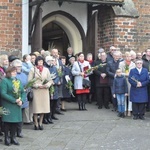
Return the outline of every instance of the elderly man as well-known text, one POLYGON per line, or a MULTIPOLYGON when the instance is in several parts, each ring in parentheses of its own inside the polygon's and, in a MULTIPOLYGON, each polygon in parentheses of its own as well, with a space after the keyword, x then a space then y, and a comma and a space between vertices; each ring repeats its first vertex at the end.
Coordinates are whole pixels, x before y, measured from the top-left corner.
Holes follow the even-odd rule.
POLYGON ((96 70, 94 71, 95 75, 95 83, 96 89, 95 87, 96 91, 96 96, 98 104, 98 109, 102 109, 103 105, 106 109, 109 109, 110 92, 110 88, 108 82, 108 75, 106 69, 107 63, 106 58, 107 60, 107 54, 104 52, 103 52, 99 54, 98 57, 99 59, 95 61, 95 65, 104 64, 96 70))
MULTIPOLYGON (((117 68, 118 70, 120 59, 119 61, 120 56, 120 52, 119 51, 115 51, 113 54, 113 60, 110 60, 107 64, 107 68, 106 68, 109 78, 109 84, 111 89, 111 93, 112 93, 113 87, 113 82, 115 75, 117 68)), ((114 99, 112 94, 112 96, 112 100, 115 111, 117 110, 117 101, 115 97, 114 99)))
POLYGON ((113 46, 111 46, 109 50, 109 53, 107 55, 107 62, 110 62, 108 61, 113 60, 113 54, 117 49, 113 46))
POLYGON ((143 120, 145 119, 144 117, 145 109, 145 105, 148 101, 148 97, 147 86, 149 82, 149 78, 148 71, 147 69, 142 67, 143 63, 143 61, 141 60, 136 60, 135 62, 136 66, 135 68, 130 70, 129 77, 129 83, 131 84, 130 95, 130 100, 132 101, 132 105, 133 119, 135 120, 139 118, 139 119, 143 120))
POLYGON ((71 47, 70 46, 67 50, 66 61, 66 65, 69 65, 67 64, 71 65, 70 64, 69 59, 72 57, 74 57, 73 52, 73 48, 71 47))

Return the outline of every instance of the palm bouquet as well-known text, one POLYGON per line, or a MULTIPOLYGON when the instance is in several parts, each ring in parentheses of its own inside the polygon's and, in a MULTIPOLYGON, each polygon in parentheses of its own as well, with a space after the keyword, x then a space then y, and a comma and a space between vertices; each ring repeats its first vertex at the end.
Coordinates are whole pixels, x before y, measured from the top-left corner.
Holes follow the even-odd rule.
POLYGON ((100 64, 90 68, 85 71, 86 74, 88 74, 95 70, 96 70, 100 67, 102 67, 106 65, 106 63, 102 64, 101 62, 100 64))
POLYGON ((12 81, 13 87, 13 93, 15 98, 17 99, 21 99, 20 95, 21 97, 20 86, 20 80, 15 79, 12 81))
MULTIPOLYGON (((49 79, 45 79, 42 81, 42 85, 48 84, 47 83, 51 80, 52 80, 56 78, 56 74, 55 73, 51 73, 50 75, 50 79, 48 80, 49 79)), ((41 78, 41 80, 42 80, 42 79, 41 78)))
POLYGON ((37 78, 35 78, 31 80, 25 85, 25 87, 23 88, 27 89, 33 87, 34 84, 37 80, 37 78))
POLYGON ((136 80, 134 76, 132 76, 131 79, 137 83, 139 82, 137 79, 136 80))
POLYGON ((66 87, 69 91, 70 94, 74 97, 75 97, 73 93, 73 84, 69 76, 67 76, 65 77, 67 82, 66 87))
POLYGON ((8 109, 1 107, 0 108, 0 115, 8 115, 10 112, 8 109))
POLYGON ((63 73, 61 68, 60 66, 57 70, 58 72, 58 76, 61 77, 63 76, 63 73))
POLYGON ((49 93, 50 91, 50 95, 53 95, 55 91, 54 86, 52 84, 50 87, 49 93))
POLYGON ((125 72, 128 73, 129 73, 129 65, 127 63, 125 66, 125 72))

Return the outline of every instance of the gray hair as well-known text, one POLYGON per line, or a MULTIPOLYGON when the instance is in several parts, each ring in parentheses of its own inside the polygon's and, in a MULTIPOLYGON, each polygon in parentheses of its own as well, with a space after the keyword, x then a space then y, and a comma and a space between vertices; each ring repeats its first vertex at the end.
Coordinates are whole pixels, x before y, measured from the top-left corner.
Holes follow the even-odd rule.
POLYGON ((14 59, 16 60, 12 61, 11 66, 16 66, 14 67, 18 66, 22 66, 22 61, 18 59, 14 59))
POLYGON ((89 56, 93 56, 92 53, 88 53, 87 56, 88 57, 89 56))
POLYGON ((70 48, 73 52, 73 48, 72 47, 68 47, 67 50, 67 52, 70 48))
POLYGON ((113 55, 117 56, 121 54, 121 52, 119 51, 115 51, 114 50, 113 55))

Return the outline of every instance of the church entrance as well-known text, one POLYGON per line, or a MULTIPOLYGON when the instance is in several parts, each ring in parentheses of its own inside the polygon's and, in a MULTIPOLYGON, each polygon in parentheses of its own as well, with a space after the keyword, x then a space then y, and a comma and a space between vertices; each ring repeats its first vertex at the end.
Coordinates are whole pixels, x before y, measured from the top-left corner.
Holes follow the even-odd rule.
POLYGON ((43 18, 42 27, 42 38, 43 48, 46 50, 51 50, 52 48, 56 48, 60 51, 61 55, 65 55, 68 47, 72 47, 74 50, 74 52, 75 54, 79 52, 83 51, 85 44, 85 34, 82 27, 81 26, 77 20, 69 14, 65 12, 61 11, 56 11, 58 12, 53 12, 47 15, 43 18))

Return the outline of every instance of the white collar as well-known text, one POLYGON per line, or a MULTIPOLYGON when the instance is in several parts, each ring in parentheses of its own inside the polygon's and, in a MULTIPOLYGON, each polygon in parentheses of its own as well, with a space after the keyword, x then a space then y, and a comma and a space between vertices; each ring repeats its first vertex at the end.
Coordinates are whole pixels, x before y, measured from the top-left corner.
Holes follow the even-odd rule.
POLYGON ((142 68, 139 69, 138 67, 137 69, 140 75, 142 68))

